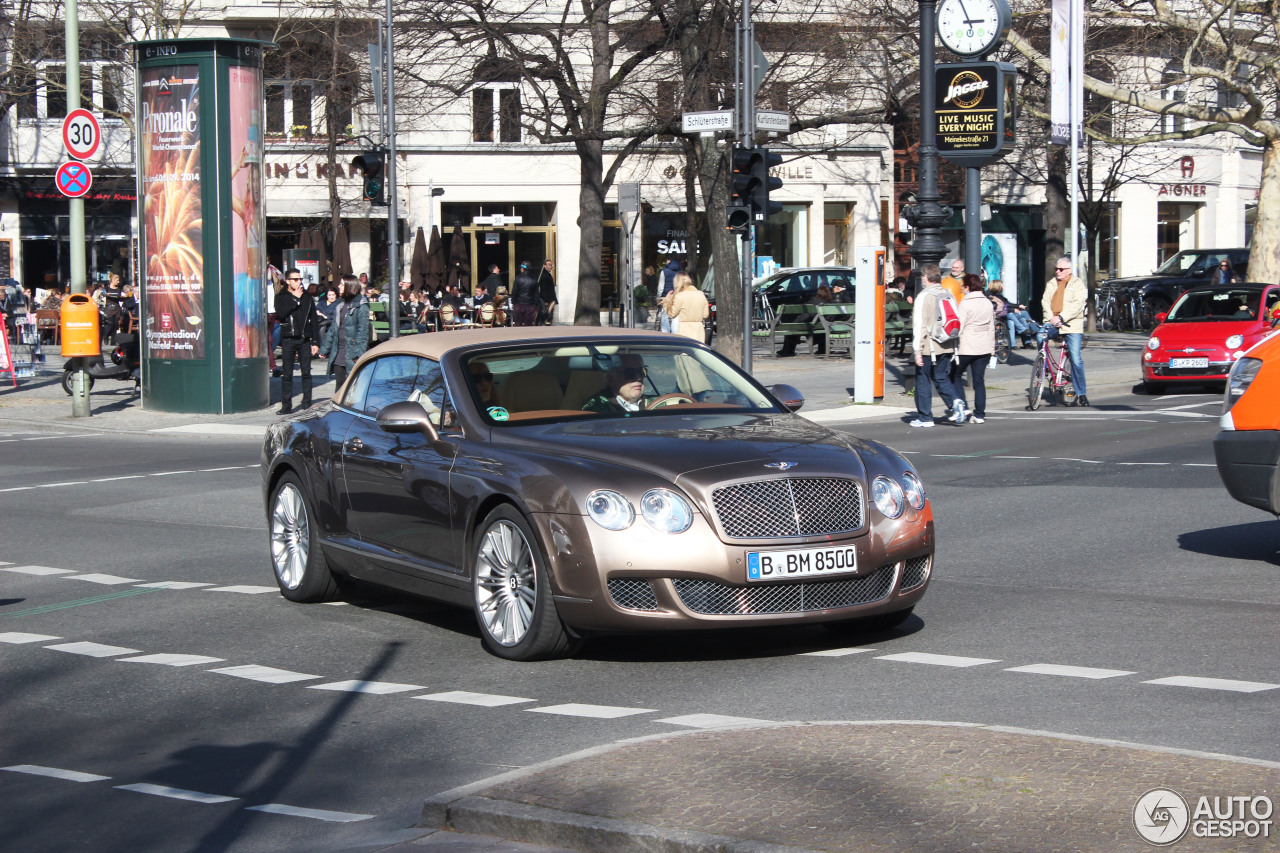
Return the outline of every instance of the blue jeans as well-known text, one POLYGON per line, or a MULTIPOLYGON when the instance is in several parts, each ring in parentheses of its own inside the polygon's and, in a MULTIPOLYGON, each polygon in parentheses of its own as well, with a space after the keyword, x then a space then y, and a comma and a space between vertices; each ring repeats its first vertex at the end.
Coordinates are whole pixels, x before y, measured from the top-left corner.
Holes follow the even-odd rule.
POLYGON ((1083 343, 1083 333, 1069 333, 1064 335, 1071 367, 1072 383, 1077 395, 1086 396, 1086 385, 1083 361, 1081 351, 1083 343))
POLYGON ((916 371, 915 398, 919 419, 932 422, 932 389, 936 386, 948 413, 953 409, 954 402, 958 397, 950 376, 954 356, 950 354, 936 356, 923 356, 923 366, 917 366, 916 371))
POLYGON ((1035 334, 1039 332, 1040 328, 1025 311, 1009 311, 1005 318, 1009 334, 1010 347, 1013 348, 1016 344, 1017 336, 1028 333, 1035 334))
POLYGON ((956 357, 953 384, 961 399, 966 400, 963 380, 965 373, 969 373, 973 390, 974 402, 972 414, 981 418, 985 418, 986 393, 985 382, 985 370, 991 358, 991 353, 982 355, 961 355, 956 357))

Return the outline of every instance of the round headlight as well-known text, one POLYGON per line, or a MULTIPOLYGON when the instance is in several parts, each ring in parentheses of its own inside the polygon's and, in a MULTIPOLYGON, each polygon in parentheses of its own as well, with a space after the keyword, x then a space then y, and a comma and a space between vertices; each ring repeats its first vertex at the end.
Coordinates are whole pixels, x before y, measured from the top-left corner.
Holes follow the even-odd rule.
POLYGON ((1152 336, 1148 340, 1146 345, 1148 349, 1153 351, 1159 348, 1160 342, 1158 337, 1152 336))
POLYGON ((654 489, 645 493, 641 499, 640 506, 642 516, 649 525, 660 532, 674 534, 680 533, 688 529, 692 523, 693 513, 691 506, 684 498, 672 491, 665 489, 654 489))
POLYGON ((624 530, 633 523, 635 515, 631 505, 624 496, 612 490, 596 490, 587 497, 586 508, 588 516, 599 525, 606 529, 616 531, 624 530))
POLYGON ((905 500, 902 488, 899 484, 884 476, 877 476, 872 483, 872 494, 875 504, 883 515, 891 519, 897 519, 905 509, 905 500))
POLYGON ((1243 335, 1238 334, 1228 337, 1225 342, 1225 345, 1228 350, 1234 350, 1240 347, 1244 341, 1243 335))
POLYGON ((916 510, 923 509, 925 502, 925 496, 923 484, 915 473, 908 471, 903 474, 902 481, 903 489, 907 503, 916 510))

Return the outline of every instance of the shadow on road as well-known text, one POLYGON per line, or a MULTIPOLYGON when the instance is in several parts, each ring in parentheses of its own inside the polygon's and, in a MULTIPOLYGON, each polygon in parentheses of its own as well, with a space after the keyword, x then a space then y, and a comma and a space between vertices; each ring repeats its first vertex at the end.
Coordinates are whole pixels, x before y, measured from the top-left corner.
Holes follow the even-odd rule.
POLYGON ((1280 526, 1275 519, 1226 527, 1217 527, 1183 533, 1178 536, 1179 547, 1183 550, 1206 555, 1231 559, 1263 561, 1280 566, 1280 526))

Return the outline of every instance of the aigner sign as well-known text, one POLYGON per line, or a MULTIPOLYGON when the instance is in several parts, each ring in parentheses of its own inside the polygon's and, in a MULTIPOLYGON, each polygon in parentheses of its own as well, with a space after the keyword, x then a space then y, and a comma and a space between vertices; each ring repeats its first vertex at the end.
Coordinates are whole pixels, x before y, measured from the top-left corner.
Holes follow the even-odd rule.
POLYGON ((935 70, 936 94, 936 139, 940 156, 956 164, 969 167, 984 166, 1001 158, 1016 143, 1016 69, 1006 62, 974 62, 936 66, 935 70))

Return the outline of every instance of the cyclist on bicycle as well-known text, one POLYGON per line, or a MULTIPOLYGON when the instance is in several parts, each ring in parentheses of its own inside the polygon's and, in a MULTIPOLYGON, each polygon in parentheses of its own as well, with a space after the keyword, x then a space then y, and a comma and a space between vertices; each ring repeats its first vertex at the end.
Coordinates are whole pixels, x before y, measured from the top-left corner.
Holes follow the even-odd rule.
POLYGON ((1081 350, 1083 344, 1085 307, 1087 302, 1087 286, 1073 274, 1072 261, 1067 258, 1061 258, 1056 262, 1054 280, 1047 282, 1042 301, 1042 307, 1046 325, 1056 326, 1060 334, 1064 335, 1071 364, 1071 379, 1077 396, 1076 406, 1090 406, 1086 393, 1085 375, 1081 350))

